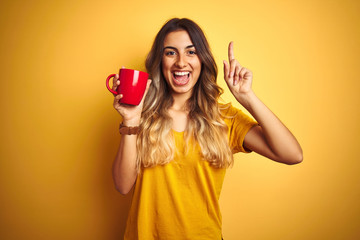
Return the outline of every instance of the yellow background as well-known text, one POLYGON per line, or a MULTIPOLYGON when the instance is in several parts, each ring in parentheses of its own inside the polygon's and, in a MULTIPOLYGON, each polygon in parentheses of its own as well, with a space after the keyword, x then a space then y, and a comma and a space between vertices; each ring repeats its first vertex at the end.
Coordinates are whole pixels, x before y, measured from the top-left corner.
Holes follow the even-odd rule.
POLYGON ((118 125, 121 118, 112 107, 112 95, 105 89, 105 78, 122 66, 143 69, 144 59, 157 32, 165 21, 172 17, 187 17, 196 21, 205 31, 219 67, 219 84, 226 89, 225 101, 234 101, 222 80, 222 60, 227 58, 227 43, 233 39, 237 60, 254 72, 253 88, 257 94, 295 134, 304 149, 304 162, 294 166, 280 165, 255 154, 237 155, 235 167, 227 172, 221 199, 223 218, 223 232, 225 240, 332 239, 356 239, 360 238, 359 107, 360 1, 339 0, 253 1, 193 1, 144 1, 84 1, 13 1, 1 1, 0 12, 1 96, 0 103, 1 118, 0 215, 0 239, 95 239, 121 239, 132 194, 125 197, 116 192, 111 179, 111 165, 119 142, 118 125))

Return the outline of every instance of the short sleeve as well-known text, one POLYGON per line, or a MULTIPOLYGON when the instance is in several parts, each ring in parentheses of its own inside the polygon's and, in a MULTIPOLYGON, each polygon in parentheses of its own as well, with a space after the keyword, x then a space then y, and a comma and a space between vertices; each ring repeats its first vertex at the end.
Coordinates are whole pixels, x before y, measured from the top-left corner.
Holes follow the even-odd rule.
POLYGON ((245 153, 252 152, 245 149, 243 145, 245 136, 251 128, 258 124, 257 122, 240 110, 230 105, 230 106, 226 108, 222 112, 224 115, 224 120, 228 127, 228 136, 230 148, 231 148, 233 153, 243 152, 245 153))

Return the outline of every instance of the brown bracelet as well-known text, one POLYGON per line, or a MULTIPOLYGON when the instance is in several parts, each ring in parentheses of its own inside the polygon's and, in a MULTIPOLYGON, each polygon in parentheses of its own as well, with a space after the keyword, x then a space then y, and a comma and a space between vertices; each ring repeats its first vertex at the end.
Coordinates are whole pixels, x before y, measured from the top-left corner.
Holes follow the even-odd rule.
POLYGON ((138 134, 139 130, 139 126, 130 127, 128 126, 124 126, 122 122, 119 127, 119 133, 121 134, 130 135, 134 135, 138 134))

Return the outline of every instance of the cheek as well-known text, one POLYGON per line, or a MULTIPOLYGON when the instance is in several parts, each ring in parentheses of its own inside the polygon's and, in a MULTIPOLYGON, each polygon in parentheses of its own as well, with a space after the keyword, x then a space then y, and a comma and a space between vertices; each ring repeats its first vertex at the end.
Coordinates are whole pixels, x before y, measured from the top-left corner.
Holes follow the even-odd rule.
POLYGON ((201 66, 202 66, 201 62, 199 58, 195 59, 194 58, 193 66, 196 66, 196 69, 201 71, 201 66))
POLYGON ((199 75, 202 69, 202 65, 201 62, 197 61, 198 62, 194 63, 193 67, 194 66, 196 70, 196 72, 197 70, 199 75))
POLYGON ((162 66, 163 72, 164 72, 170 69, 171 65, 171 62, 167 60, 167 61, 163 59, 162 62, 162 66))

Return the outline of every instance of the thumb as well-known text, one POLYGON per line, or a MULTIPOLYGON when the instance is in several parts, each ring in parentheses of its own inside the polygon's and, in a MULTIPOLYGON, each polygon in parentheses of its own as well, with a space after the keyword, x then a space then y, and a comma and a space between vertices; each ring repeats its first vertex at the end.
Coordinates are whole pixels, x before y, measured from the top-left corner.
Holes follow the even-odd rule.
POLYGON ((152 82, 152 81, 153 80, 149 79, 148 78, 147 83, 144 95, 143 96, 142 100, 140 104, 143 104, 145 97, 146 97, 149 90, 150 86, 152 82))
POLYGON ((150 80, 149 78, 147 81, 146 91, 145 89, 145 95, 146 95, 149 89, 152 82, 151 78, 150 80))
POLYGON ((223 61, 224 67, 224 78, 227 83, 229 78, 229 74, 230 68, 228 62, 225 60, 223 61))

